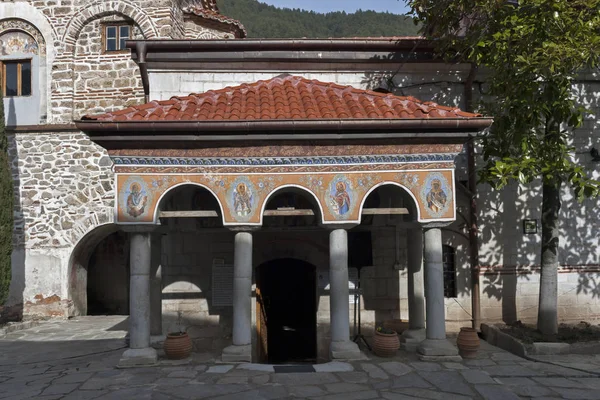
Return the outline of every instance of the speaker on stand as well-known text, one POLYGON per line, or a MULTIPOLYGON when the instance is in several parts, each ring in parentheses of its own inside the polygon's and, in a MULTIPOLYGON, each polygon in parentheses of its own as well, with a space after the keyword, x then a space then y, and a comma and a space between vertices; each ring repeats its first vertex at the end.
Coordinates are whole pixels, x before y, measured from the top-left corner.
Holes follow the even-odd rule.
POLYGON ((372 257, 372 249, 371 232, 367 231, 365 232, 349 232, 348 237, 349 258, 348 263, 350 268, 355 268, 357 272, 355 285, 353 302, 354 308, 354 333, 353 342, 357 343, 360 348, 360 342, 364 343, 368 350, 372 349, 361 332, 361 298, 362 294, 361 283, 361 269, 372 266, 373 262, 372 257))

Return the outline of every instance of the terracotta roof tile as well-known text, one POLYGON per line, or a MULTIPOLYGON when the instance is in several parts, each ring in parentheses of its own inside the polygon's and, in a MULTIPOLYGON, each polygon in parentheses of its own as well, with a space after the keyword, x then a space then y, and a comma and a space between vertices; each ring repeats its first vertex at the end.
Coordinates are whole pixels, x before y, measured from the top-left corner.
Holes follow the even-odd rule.
POLYGON ((432 102, 422 102, 411 96, 398 96, 313 80, 288 75, 273 78, 269 80, 209 91, 201 94, 193 94, 183 97, 174 97, 169 100, 152 102, 142 105, 100 115, 83 117, 88 120, 109 121, 157 121, 161 120, 176 121, 237 120, 326 119, 397 119, 470 118, 481 117, 480 114, 467 113, 457 108, 445 107, 432 102))

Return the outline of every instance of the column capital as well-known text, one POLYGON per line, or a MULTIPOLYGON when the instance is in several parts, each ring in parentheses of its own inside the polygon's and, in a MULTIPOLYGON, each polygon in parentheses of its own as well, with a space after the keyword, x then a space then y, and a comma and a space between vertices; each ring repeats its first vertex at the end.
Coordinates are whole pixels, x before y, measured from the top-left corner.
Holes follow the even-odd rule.
POLYGON ((341 229, 343 229, 347 231, 359 225, 358 223, 350 223, 338 222, 340 223, 330 224, 321 224, 321 228, 322 227, 327 230, 331 231, 341 229))
POLYGON ((259 230, 263 226, 249 225, 236 225, 234 226, 227 226, 226 228, 233 232, 246 232, 251 233, 259 230))
POLYGON ((457 221, 446 221, 442 222, 433 222, 421 223, 421 226, 424 231, 431 229, 438 229, 447 227, 451 225, 457 221))

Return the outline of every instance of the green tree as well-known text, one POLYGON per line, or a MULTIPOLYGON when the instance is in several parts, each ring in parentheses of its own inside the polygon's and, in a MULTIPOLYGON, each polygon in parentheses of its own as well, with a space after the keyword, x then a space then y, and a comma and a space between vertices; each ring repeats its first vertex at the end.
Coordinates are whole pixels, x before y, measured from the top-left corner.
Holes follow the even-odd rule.
POLYGON ((586 111, 571 90, 579 74, 589 68, 597 68, 600 55, 600 0, 414 0, 408 1, 417 20, 423 23, 423 33, 437 43, 437 52, 456 61, 469 62, 486 71, 487 99, 482 105, 483 110, 495 118, 492 128, 482 139, 484 164, 480 172, 480 179, 500 189, 511 180, 526 184, 536 181, 542 184, 542 219, 541 277, 537 328, 545 335, 551 337, 557 334, 557 277, 559 242, 559 213, 561 206, 560 192, 563 185, 570 185, 580 201, 587 197, 599 195, 599 182, 590 179, 582 167, 574 161, 572 147, 573 130, 581 125, 586 111))
POLYGON ((0 305, 4 304, 8 297, 11 278, 11 260, 12 246, 13 224, 13 185, 8 153, 8 140, 5 130, 4 107, 2 96, 2 91, 0 91, 0 305))

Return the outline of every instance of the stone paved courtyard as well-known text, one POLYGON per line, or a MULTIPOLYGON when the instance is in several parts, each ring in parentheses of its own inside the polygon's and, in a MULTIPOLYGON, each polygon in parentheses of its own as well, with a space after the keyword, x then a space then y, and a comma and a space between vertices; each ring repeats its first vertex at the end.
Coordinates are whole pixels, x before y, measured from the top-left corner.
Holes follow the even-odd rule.
POLYGON ((122 317, 84 317, 73 320, 46 322, 36 327, 8 334, 0 339, 0 399, 273 399, 302 398, 351 400, 356 399, 503 399, 600 399, 600 355, 543 356, 539 362, 522 359, 483 342, 478 358, 457 363, 420 362, 415 355, 401 352, 393 359, 380 359, 369 354, 369 360, 346 363, 317 364, 315 373, 274 373, 271 366, 252 364, 231 365, 215 363, 215 354, 195 354, 191 360, 180 366, 164 360, 159 366, 149 368, 115 369, 116 365, 125 347, 127 320, 122 317))

